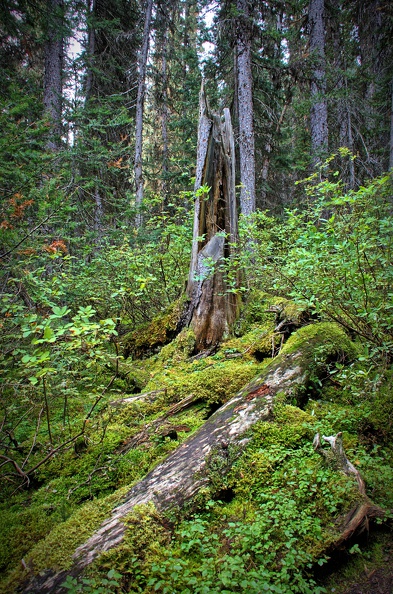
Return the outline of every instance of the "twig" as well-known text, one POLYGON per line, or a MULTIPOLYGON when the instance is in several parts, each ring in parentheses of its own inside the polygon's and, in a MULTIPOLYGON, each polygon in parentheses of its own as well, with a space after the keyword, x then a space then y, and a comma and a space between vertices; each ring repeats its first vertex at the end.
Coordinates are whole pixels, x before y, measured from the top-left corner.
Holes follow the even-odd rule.
POLYGON ((58 452, 75 441, 79 438, 84 435, 86 429, 86 425, 98 403, 102 400, 103 396, 112 385, 117 376, 115 374, 111 379, 108 384, 94 402, 84 420, 80 432, 53 449, 41 460, 34 466, 27 471, 23 471, 17 463, 16 461, 6 456, 0 454, 0 458, 4 459, 5 461, 0 467, 8 463, 12 464, 19 475, 26 480, 29 486, 30 481, 29 476, 33 473, 50 459, 58 452))
POLYGON ((39 429, 41 422, 41 417, 44 410, 43 406, 40 411, 38 416, 36 430, 34 435, 32 444, 28 453, 21 467, 23 469, 27 462, 34 448, 35 447, 39 429))
POLYGON ((35 227, 26 235, 14 246, 6 252, 2 254, 0 254, 0 258, 3 258, 8 255, 18 247, 30 236, 40 227, 53 216, 53 213, 51 213, 42 221, 35 227))

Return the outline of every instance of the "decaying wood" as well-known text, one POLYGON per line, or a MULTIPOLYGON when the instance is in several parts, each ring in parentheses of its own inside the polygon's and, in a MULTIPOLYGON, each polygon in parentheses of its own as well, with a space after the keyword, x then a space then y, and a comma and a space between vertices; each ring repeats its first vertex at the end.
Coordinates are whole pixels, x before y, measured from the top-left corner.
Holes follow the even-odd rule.
POLYGON ((222 121, 220 116, 211 112, 202 86, 200 97, 200 116, 199 120, 193 234, 193 244, 187 290, 189 305, 183 319, 183 324, 192 327, 196 336, 196 351, 202 351, 208 349, 219 343, 236 318, 238 307, 238 299, 236 295, 228 292, 225 274, 220 268, 220 263, 231 254, 238 235, 235 187, 235 163, 234 138, 229 110, 225 108, 222 121), (200 193, 200 187, 210 188, 206 193, 200 193))
POLYGON ((166 411, 164 415, 145 425, 142 431, 139 432, 128 441, 121 449, 119 453, 123 454, 143 443, 149 441, 152 433, 157 431, 169 417, 173 416, 195 404, 196 400, 199 400, 192 394, 174 404, 166 411))
POLYGON ((360 473, 352 463, 348 459, 345 453, 343 445, 342 432, 340 432, 334 436, 322 436, 322 440, 330 444, 331 450, 327 451, 323 449, 319 433, 315 435, 313 442, 314 449, 326 458, 333 459, 337 467, 344 472, 347 476, 353 475, 357 481, 360 494, 365 496, 366 494, 364 481, 360 473))
POLYGON ((348 459, 345 453, 343 445, 342 432, 332 436, 322 436, 322 440, 330 444, 330 450, 323 449, 319 432, 315 436, 313 442, 314 449, 322 455, 329 462, 333 462, 337 468, 341 470, 348 476, 354 476, 357 482, 359 491, 362 497, 361 501, 355 505, 345 517, 342 522, 341 534, 331 547, 336 548, 340 547, 356 534, 359 534, 369 528, 369 520, 384 516, 385 512, 382 508, 372 503, 366 494, 365 483, 360 473, 352 463, 348 459))
POLYGON ((142 393, 129 397, 116 400, 109 402, 110 406, 117 408, 122 406, 126 406, 135 402, 139 401, 143 401, 154 402, 158 396, 162 395, 166 395, 167 389, 160 389, 153 391, 142 393))
POLYGON ((282 392, 292 396, 299 388, 308 385, 314 362, 314 351, 323 345, 327 358, 336 352, 332 346, 332 354, 326 349, 325 336, 322 332, 314 337, 310 349, 310 338, 304 335, 292 352, 284 348, 281 354, 265 368, 263 372, 211 416, 201 428, 129 491, 122 503, 113 510, 112 514, 89 539, 76 550, 73 557, 73 566, 68 570, 56 574, 50 571, 28 582, 22 591, 26 594, 57 592, 63 591, 60 585, 69 573, 75 576, 79 574, 102 553, 120 544, 124 538, 126 527, 123 521, 136 505, 152 502, 160 512, 180 506, 193 497, 201 488, 209 483, 207 460, 213 449, 224 448, 231 444, 236 445, 241 450, 248 441, 246 433, 257 421, 269 419, 272 413, 276 394, 282 392))

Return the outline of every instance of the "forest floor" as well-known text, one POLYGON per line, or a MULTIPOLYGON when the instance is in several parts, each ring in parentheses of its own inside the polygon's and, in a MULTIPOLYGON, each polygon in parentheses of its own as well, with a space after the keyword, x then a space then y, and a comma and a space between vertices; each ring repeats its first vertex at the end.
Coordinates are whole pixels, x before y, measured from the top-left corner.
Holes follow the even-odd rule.
MULTIPOLYGON (((202 428, 215 411, 241 393, 244 402, 232 412, 243 415, 256 390, 244 394, 244 387, 281 362, 287 366, 301 344, 305 353, 296 361, 311 373, 307 391, 277 393, 273 415, 254 422, 243 451, 226 441, 206 459, 207 478, 194 502, 168 517, 147 505, 128 513, 121 544, 108 550, 86 574, 88 580, 104 580, 109 570, 119 571, 122 592, 176 592, 187 591, 220 593, 229 582, 231 592, 259 593, 261 582, 286 593, 323 590, 327 594, 393 594, 393 536, 388 523, 370 526, 370 531, 333 554, 328 547, 340 536, 338 523, 359 500, 358 485, 312 448, 315 433, 331 436, 343 431, 346 451, 365 479, 370 500, 390 511, 393 507, 393 473, 389 418, 393 418, 391 386, 392 370, 375 385, 363 372, 363 362, 353 361, 358 348, 338 326, 321 322, 302 325, 301 316, 287 299, 279 303, 294 327, 300 326, 283 345, 272 303, 257 296, 255 310, 241 321, 243 325, 238 337, 227 339, 216 352, 200 358, 193 355, 194 339, 191 331, 185 331, 148 358, 121 360, 111 391, 87 427, 85 439, 37 470, 38 488, 16 494, 11 502, 4 497, 0 517, 0 566, 9 573, 0 584, 0 592, 8 594, 27 584, 23 592, 44 592, 41 582, 31 587, 29 567, 37 579, 70 570, 75 549, 86 543, 130 491, 202 428), (351 369, 350 384, 335 371, 351 369)), ((75 394, 72 414, 84 413, 88 392, 75 394)), ((59 406, 58 425, 62 426, 62 411, 59 406)), ((106 386, 107 375, 96 379, 106 386)))
POLYGON ((349 555, 345 550, 335 562, 331 562, 329 568, 332 573, 326 581, 321 580, 328 594, 393 594, 393 535, 390 533, 377 533, 370 540, 369 553, 354 560, 348 559, 349 555))

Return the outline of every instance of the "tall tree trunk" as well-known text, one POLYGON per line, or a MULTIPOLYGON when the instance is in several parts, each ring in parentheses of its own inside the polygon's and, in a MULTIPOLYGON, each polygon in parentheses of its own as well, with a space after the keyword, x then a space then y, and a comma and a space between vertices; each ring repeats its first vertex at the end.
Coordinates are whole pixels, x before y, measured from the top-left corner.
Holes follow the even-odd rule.
POLYGON ((392 79, 391 86, 391 112, 390 133, 390 148, 389 165, 389 169, 393 169, 393 81, 392 79))
POLYGON ((85 90, 85 103, 87 104, 90 98, 92 93, 93 79, 93 64, 95 52, 95 30, 94 23, 91 22, 92 17, 94 18, 96 7, 96 0, 87 0, 88 20, 88 36, 87 59, 86 77, 85 90))
POLYGON ((240 199, 241 214, 248 215, 255 211, 256 198, 255 193, 255 147, 253 113, 252 79, 251 60, 251 27, 248 0, 237 0, 238 19, 236 35, 237 67, 238 112, 239 126, 240 177, 241 186, 240 199))
POLYGON ((169 156, 168 139, 168 87, 167 64, 168 33, 165 29, 162 48, 162 63, 161 67, 162 89, 162 102, 161 125, 162 147, 162 194, 165 201, 168 195, 168 160, 169 156))
POLYGON ((191 325, 196 335, 196 349, 199 351, 216 346, 234 322, 237 313, 238 303, 236 292, 228 292, 226 275, 220 268, 220 263, 224 257, 230 257, 237 235, 237 216, 235 186, 235 162, 234 139, 229 110, 224 109, 224 123, 219 115, 211 113, 202 87, 200 98, 200 116, 198 134, 197 165, 195 188, 196 197, 195 203, 192 253, 187 291, 189 306, 183 321, 183 325, 191 325), (202 187, 207 189, 201 192, 202 187))
MULTIPOLYGON (((149 47, 153 0, 147 0, 145 11, 145 17, 142 44, 139 61, 138 90, 136 108, 135 143, 134 171, 135 177, 135 182, 136 200, 135 204, 137 209, 141 208, 143 200, 144 183, 142 165, 143 133, 143 119, 144 105, 146 86, 146 71, 149 47)), ((138 228, 141 224, 142 220, 141 213, 138 211, 135 222, 138 228)))
POLYGON ((310 117, 311 139, 311 147, 312 161, 315 166, 321 156, 328 151, 328 127, 327 114, 326 91, 325 50, 324 0, 310 0, 309 7, 310 47, 311 58, 313 62, 313 69, 311 77, 311 99, 312 103, 310 117))
POLYGON ((62 119, 62 105, 64 48, 63 37, 64 15, 64 5, 63 0, 48 0, 47 5, 48 14, 47 37, 45 45, 45 60, 44 93, 43 100, 45 112, 49 119, 51 126, 48 143, 48 148, 55 151, 60 148, 61 141, 62 119))

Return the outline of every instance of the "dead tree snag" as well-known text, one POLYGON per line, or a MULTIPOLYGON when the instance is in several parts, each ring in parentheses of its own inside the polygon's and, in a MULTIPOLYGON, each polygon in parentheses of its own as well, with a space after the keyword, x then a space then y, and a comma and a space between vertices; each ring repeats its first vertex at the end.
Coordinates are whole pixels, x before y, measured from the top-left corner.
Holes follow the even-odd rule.
POLYGON ((223 259, 231 256, 238 235, 235 187, 235 162, 234 139, 229 110, 224 108, 223 118, 211 112, 202 86, 200 97, 200 111, 195 189, 195 199, 192 254, 187 288, 188 306, 183 325, 190 325, 196 334, 196 350, 201 351, 218 344, 235 319, 238 308, 238 299, 236 293, 228 291, 227 280, 221 266, 223 259))

